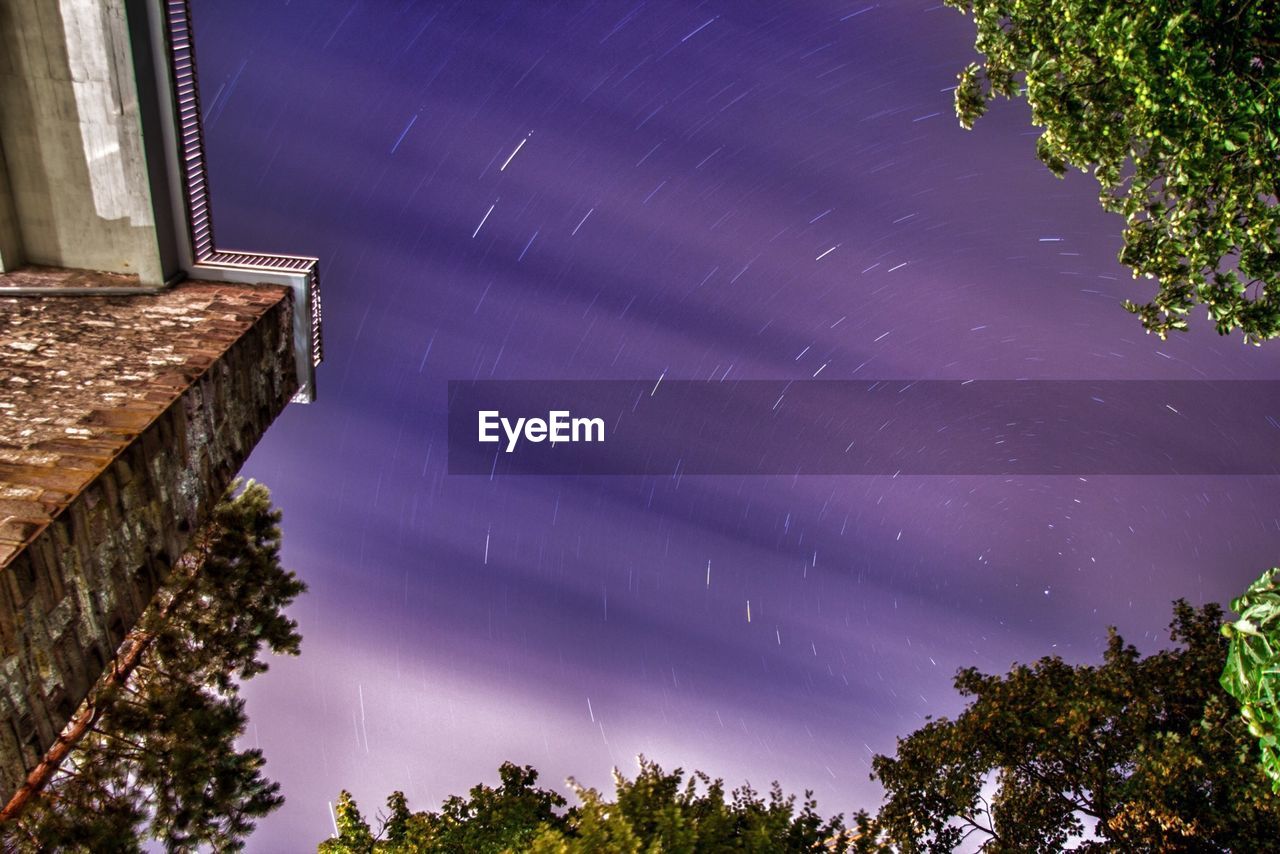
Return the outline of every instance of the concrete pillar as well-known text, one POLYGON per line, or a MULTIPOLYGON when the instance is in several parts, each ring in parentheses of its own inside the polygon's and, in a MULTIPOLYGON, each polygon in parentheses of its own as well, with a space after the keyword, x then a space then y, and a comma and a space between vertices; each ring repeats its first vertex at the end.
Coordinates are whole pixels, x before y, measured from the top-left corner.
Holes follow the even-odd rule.
POLYGON ((10 267, 6 255, 23 256, 26 263, 139 275, 141 286, 158 285, 164 280, 144 148, 133 60, 123 0, 5 0, 0 3, 0 150, 7 167, 10 218, 17 226, 6 240, 4 201, 0 202, 0 264, 10 267))

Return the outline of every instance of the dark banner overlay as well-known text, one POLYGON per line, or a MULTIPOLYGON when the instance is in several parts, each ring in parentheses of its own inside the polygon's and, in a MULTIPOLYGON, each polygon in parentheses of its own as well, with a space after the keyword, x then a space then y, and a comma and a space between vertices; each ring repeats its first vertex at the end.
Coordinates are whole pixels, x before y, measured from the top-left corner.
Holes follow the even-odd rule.
POLYGON ((1280 474, 1280 381, 664 381, 453 381, 449 383, 449 473, 475 475, 1053 475, 1203 475, 1280 474))

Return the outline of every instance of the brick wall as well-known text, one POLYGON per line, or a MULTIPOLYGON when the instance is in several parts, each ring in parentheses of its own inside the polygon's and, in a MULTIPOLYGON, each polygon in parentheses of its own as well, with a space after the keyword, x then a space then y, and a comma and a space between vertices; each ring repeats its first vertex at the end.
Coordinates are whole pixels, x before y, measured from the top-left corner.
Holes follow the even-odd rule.
POLYGON ((263 286, 187 284, 155 296, 0 298, 0 628, 0 799, 7 799, 64 726, 211 508, 264 432, 296 390, 291 332, 292 302, 289 289, 263 286))

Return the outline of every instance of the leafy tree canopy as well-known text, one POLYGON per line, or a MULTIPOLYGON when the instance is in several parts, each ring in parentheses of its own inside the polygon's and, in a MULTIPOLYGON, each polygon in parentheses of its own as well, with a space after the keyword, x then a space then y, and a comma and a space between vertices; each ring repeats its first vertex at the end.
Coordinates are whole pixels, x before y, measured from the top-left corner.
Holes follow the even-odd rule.
POLYGON ((800 804, 774 784, 766 799, 748 786, 726 793, 723 783, 702 773, 667 772, 641 757, 639 773, 632 781, 616 773, 614 799, 569 781, 579 804, 568 808, 557 793, 536 787, 536 770, 504 764, 499 787, 475 786, 466 799, 450 797, 439 812, 410 812, 402 793, 393 793, 374 831, 345 791, 336 808, 337 835, 320 846, 321 854, 459 854, 469 852, 556 854, 639 854, 643 852, 948 852, 956 849, 1013 852, 1064 850, 1152 852, 1268 851, 1280 837, 1280 803, 1259 763, 1257 734, 1276 732, 1246 723, 1235 700, 1223 690, 1228 641, 1272 643, 1232 653, 1251 674, 1258 669, 1253 652, 1274 650, 1278 613, 1274 570, 1235 605, 1245 616, 1224 634, 1222 608, 1175 602, 1170 632, 1175 647, 1144 657, 1111 629, 1101 665, 1071 665, 1054 656, 1014 667, 1007 675, 985 675, 970 667, 957 673, 956 688, 970 701, 958 718, 933 720, 898 742, 896 756, 875 756, 872 775, 884 785, 885 800, 875 817, 859 811, 846 829, 841 817, 823 818, 808 792, 800 804))
POLYGON ((565 805, 565 799, 555 792, 536 787, 538 772, 531 767, 505 763, 499 769, 500 785, 495 788, 480 784, 471 789, 467 798, 453 795, 444 802, 439 812, 410 813, 404 793, 396 792, 390 796, 378 832, 373 832, 350 794, 342 791, 334 813, 339 835, 319 846, 321 854, 354 854, 358 852, 447 852, 485 854, 525 850, 543 825, 555 825, 562 821, 556 811, 565 805))
POLYGON ((864 813, 857 814, 853 832, 846 832, 841 817, 826 819, 819 815, 810 792, 799 806, 774 783, 766 800, 748 785, 734 790, 727 798, 723 782, 696 771, 686 779, 682 770, 666 773, 658 765, 641 757, 639 773, 632 781, 615 771, 615 798, 611 801, 598 791, 568 782, 580 803, 564 811, 565 799, 553 792, 535 787, 537 771, 507 763, 500 768, 501 785, 495 790, 483 785, 472 788, 468 799, 448 798, 440 812, 409 813, 403 793, 392 794, 375 834, 347 791, 342 792, 335 812, 339 835, 319 845, 320 854, 469 854, 473 852, 552 854, 615 854, 721 852, 879 851, 856 842, 859 829, 867 840, 870 818, 864 813))
POLYGON ((993 98, 1026 95, 1034 123, 1044 128, 1037 145, 1038 157, 1059 177, 1069 168, 1092 169, 1099 183, 1102 207, 1126 217, 1121 262, 1158 283, 1157 295, 1144 305, 1126 304, 1148 330, 1164 337, 1170 330, 1186 328, 1189 309, 1203 303, 1221 335, 1238 328, 1253 343, 1280 336, 1280 42, 1280 2, 1268 0, 944 0, 975 19, 977 27, 976 47, 985 60, 964 69, 954 98, 960 123, 970 128, 993 98))
POLYGON ((1143 658, 1112 629, 1101 666, 1071 666, 1055 656, 1014 668, 1005 676, 984 675, 972 668, 959 671, 955 687, 972 701, 956 719, 937 719, 899 742, 896 757, 876 756, 873 773, 885 786, 886 800, 876 819, 885 837, 901 851, 950 851, 963 842, 994 852, 1062 850, 1133 851, 1254 851, 1280 840, 1280 805, 1258 763, 1257 746, 1232 699, 1219 686, 1228 644, 1220 631, 1223 613, 1216 604, 1194 609, 1181 600, 1175 604, 1170 636, 1180 646, 1143 658))
POLYGON ((1223 687, 1242 704, 1241 712, 1251 734, 1258 738, 1263 769, 1271 779, 1275 793, 1280 796, 1280 669, 1280 567, 1265 572, 1243 595, 1232 602, 1232 609, 1240 614, 1240 619, 1223 627, 1223 634, 1230 639, 1227 661, 1221 680, 1223 687))
POLYGON ((306 586, 279 565, 280 513, 271 507, 268 489, 250 481, 238 496, 229 491, 122 646, 119 654, 72 721, 73 747, 41 790, 32 792, 20 816, 0 826, 0 846, 9 851, 140 852, 148 839, 160 840, 170 850, 239 850, 257 820, 283 803, 276 784, 262 776, 264 761, 260 750, 235 748, 247 724, 238 683, 267 669, 261 652, 297 654, 300 642, 295 623, 281 612, 306 586))

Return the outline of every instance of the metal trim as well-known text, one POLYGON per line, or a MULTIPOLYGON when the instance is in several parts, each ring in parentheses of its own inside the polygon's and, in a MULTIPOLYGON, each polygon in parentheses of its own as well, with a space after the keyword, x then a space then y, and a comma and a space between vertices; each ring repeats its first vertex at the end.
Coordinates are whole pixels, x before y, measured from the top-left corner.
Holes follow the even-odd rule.
POLYGON ((292 286, 295 292, 295 355, 300 389, 294 401, 311 402, 315 396, 315 369, 323 360, 322 315, 318 258, 220 250, 216 246, 207 175, 193 30, 188 0, 161 0, 163 24, 171 84, 173 117, 176 127, 177 166, 180 174, 192 266, 188 273, 194 278, 218 278, 245 281, 275 281, 292 286))

